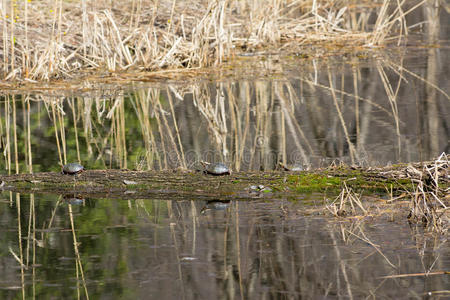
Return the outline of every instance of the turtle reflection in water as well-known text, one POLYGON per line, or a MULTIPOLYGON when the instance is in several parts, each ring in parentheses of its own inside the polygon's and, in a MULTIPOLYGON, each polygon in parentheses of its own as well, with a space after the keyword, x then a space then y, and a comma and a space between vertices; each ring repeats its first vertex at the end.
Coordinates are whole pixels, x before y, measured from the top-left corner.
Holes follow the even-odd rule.
POLYGON ((75 205, 81 205, 85 203, 85 199, 80 195, 70 194, 68 194, 63 196, 64 201, 68 203, 68 204, 75 205))
POLYGON ((229 206, 231 202, 230 200, 209 200, 211 201, 207 201, 206 205, 201 209, 201 214, 204 214, 208 211, 213 210, 217 211, 226 210, 229 206))
POLYGON ((229 175, 231 174, 230 170, 225 164, 221 163, 215 163, 201 162, 202 164, 205 168, 204 172, 207 174, 218 176, 223 175, 229 175))
POLYGON ((69 163, 65 165, 64 165, 62 169, 62 174, 75 175, 79 174, 85 170, 83 166, 77 163, 69 163))
POLYGON ((304 171, 305 169, 303 165, 298 163, 296 163, 292 165, 285 165, 281 163, 279 163, 280 167, 285 171, 289 171, 294 172, 304 171))

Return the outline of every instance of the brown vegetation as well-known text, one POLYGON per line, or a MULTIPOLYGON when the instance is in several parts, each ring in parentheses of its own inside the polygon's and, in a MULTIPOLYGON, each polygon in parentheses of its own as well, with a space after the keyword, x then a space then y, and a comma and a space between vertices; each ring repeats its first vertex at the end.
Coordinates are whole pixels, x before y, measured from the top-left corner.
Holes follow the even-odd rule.
MULTIPOLYGON (((249 0, 239 1, 214 0, 194 1, 144 1, 140 0, 114 1, 99 0, 63 1, 35 1, 3 0, 0 9, 0 16, 2 20, 2 49, 0 58, 3 63, 1 78, 6 80, 37 81, 79 77, 93 72, 100 77, 123 71, 156 71, 164 69, 191 69, 220 64, 237 53, 252 52, 262 49, 297 51, 306 45, 346 46, 371 48, 394 40, 399 42, 409 31, 404 17, 427 1, 417 1, 411 3, 384 1, 329 1, 325 0, 253 1, 249 0)), ((323 55, 326 48, 322 51, 318 51, 315 55, 323 55)))
MULTIPOLYGON (((397 188, 397 195, 394 197, 391 189, 390 193, 390 199, 380 205, 377 204, 370 208, 365 208, 360 196, 344 182, 341 193, 331 202, 325 206, 326 210, 336 217, 361 217, 369 215, 376 215, 390 213, 392 219, 394 219, 392 211, 394 203, 400 204, 395 210, 403 211, 408 206, 409 212, 408 219, 411 224, 420 224, 429 229, 444 234, 450 229, 450 208, 449 185, 450 181, 449 172, 449 155, 443 153, 433 162, 418 164, 409 164, 404 167, 378 169, 374 176, 378 177, 399 179, 407 177, 411 180, 412 186, 408 187, 404 187, 402 192, 398 193, 400 189, 397 188)), ((378 196, 375 201, 379 202, 378 196)))

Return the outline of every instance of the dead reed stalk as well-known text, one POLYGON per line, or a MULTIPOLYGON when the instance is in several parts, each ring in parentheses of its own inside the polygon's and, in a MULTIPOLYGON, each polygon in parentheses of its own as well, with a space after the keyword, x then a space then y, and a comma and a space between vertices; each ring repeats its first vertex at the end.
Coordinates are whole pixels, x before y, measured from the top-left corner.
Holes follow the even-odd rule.
POLYGON ((367 210, 364 207, 361 200, 361 195, 356 194, 351 188, 347 186, 346 182, 345 182, 340 194, 336 197, 334 201, 324 207, 333 215, 337 217, 344 217, 350 215, 355 215, 358 207, 364 214, 367 214, 367 210))

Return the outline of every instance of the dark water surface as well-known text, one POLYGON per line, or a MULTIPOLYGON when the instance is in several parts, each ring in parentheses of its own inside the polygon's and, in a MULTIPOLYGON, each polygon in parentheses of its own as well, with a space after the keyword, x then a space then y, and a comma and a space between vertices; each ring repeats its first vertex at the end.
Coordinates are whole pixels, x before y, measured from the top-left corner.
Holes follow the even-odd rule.
POLYGON ((323 195, 305 195, 297 202, 263 200, 219 202, 188 199, 183 201, 157 200, 66 199, 50 195, 24 195, 1 193, 0 206, 0 299, 32 298, 43 299, 63 299, 86 298, 86 290, 90 299, 279 299, 322 299, 374 297, 378 298, 407 299, 421 298, 431 293, 448 290, 450 283, 450 275, 412 276, 401 278, 381 278, 388 275, 430 272, 450 269, 450 251, 443 236, 428 236, 418 228, 410 227, 404 217, 390 222, 385 218, 367 220, 357 219, 341 221, 314 213, 306 213, 323 201, 323 195), (17 260, 22 260, 27 267, 22 272, 17 260), (74 248, 74 236, 78 244, 74 248), (19 248, 19 233, 22 242, 19 248))

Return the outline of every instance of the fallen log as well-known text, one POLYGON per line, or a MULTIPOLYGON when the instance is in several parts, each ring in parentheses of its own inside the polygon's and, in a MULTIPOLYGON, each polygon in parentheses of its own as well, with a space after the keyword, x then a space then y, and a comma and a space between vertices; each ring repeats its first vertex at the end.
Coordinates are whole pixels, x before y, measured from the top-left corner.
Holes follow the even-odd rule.
POLYGON ((376 168, 349 167, 344 165, 299 172, 272 171, 266 172, 238 172, 223 176, 211 176, 198 171, 175 170, 169 171, 141 171, 108 169, 110 170, 88 170, 76 175, 66 175, 54 172, 44 172, 40 173, 7 175, 0 176, 2 190, 24 193, 49 193, 80 196, 82 197, 141 198, 156 198, 160 199, 168 196, 184 198, 188 195, 195 197, 217 198, 221 199, 234 198, 246 198, 261 197, 268 194, 274 197, 285 197, 307 192, 339 192, 344 182, 355 190, 378 191, 392 191, 403 190, 421 180, 430 185, 437 179, 441 190, 448 190, 449 182, 449 168, 448 161, 443 160, 439 164, 435 161, 409 164, 400 164, 388 167, 376 168), (258 188, 262 186, 268 188, 258 188))

